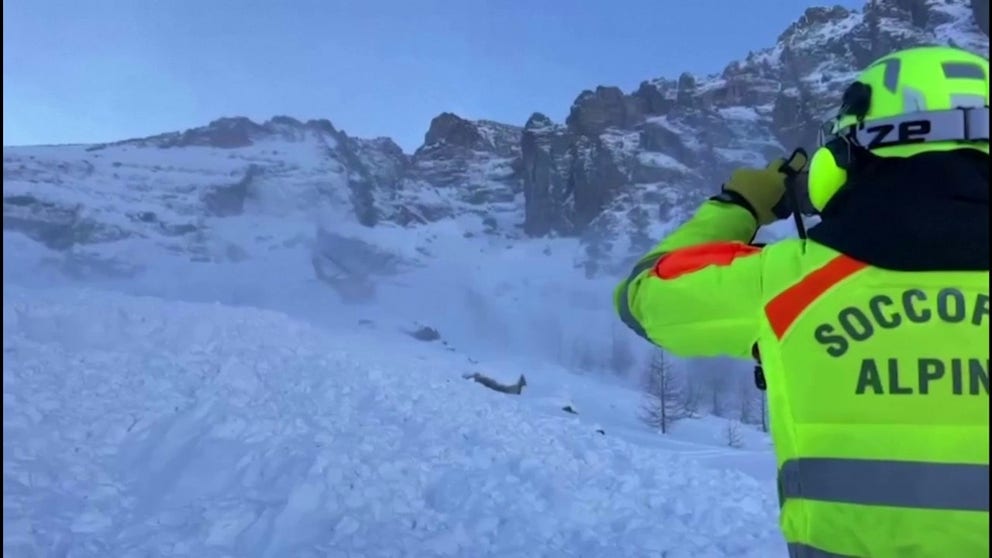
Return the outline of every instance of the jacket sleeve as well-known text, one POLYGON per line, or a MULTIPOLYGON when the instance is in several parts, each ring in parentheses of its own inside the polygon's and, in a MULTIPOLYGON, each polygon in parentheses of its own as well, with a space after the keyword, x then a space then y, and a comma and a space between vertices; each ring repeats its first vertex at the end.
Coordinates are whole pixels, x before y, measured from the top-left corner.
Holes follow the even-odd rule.
POLYGON ((615 308, 625 324, 641 336, 676 355, 687 357, 722 356, 749 358, 758 336, 762 311, 761 248, 749 245, 757 229, 755 217, 743 207, 714 201, 705 202, 692 218, 669 235, 639 261, 629 276, 614 291, 615 308))

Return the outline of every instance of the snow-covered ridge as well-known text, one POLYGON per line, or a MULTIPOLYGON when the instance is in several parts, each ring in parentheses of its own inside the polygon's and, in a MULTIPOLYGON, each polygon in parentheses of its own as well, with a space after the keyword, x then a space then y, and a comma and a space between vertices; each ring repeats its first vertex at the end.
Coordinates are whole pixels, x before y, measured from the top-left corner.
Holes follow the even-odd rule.
POLYGON ((812 8, 781 34, 776 44, 731 63, 719 75, 648 80, 630 94, 609 86, 580 93, 564 125, 537 113, 522 127, 442 113, 431 122, 421 149, 407 155, 388 138, 353 139, 326 120, 302 122, 283 115, 259 124, 244 118, 223 118, 199 128, 100 146, 4 147, 4 226, 57 250, 115 260, 114 269, 140 269, 139 256, 150 247, 194 261, 232 261, 303 243, 312 245, 325 233, 369 243, 375 227, 429 227, 442 221, 458 223, 456 234, 515 242, 523 236, 580 238, 583 249, 575 263, 589 274, 620 274, 647 242, 715 189, 736 165, 760 163, 799 146, 810 147, 819 121, 833 109, 838 95, 856 71, 883 52, 919 43, 951 43, 988 54, 988 36, 979 28, 971 0, 872 0, 861 10, 812 8))
POLYGON ((164 148, 177 148, 195 146, 229 148, 246 147, 261 139, 269 139, 276 137, 287 142, 301 141, 307 132, 314 132, 328 136, 336 136, 340 134, 329 120, 322 119, 303 122, 288 116, 277 116, 263 123, 257 123, 245 117, 225 117, 212 121, 208 125, 179 132, 166 133, 143 138, 130 139, 112 143, 92 146, 89 150, 99 150, 109 146, 121 145, 148 146, 164 148))

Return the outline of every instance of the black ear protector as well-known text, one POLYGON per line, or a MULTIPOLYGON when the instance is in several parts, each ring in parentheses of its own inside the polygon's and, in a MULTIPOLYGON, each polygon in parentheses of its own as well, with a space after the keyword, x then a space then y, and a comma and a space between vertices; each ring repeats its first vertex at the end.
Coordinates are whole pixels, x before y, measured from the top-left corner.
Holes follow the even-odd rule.
MULTIPOLYGON (((810 202, 816 210, 822 211, 827 202, 848 182, 849 173, 857 171, 867 159, 868 152, 855 142, 850 130, 841 130, 836 133, 833 129, 835 120, 831 120, 824 124, 820 131, 819 147, 810 161, 808 182, 810 202)), ((867 115, 871 102, 871 86, 862 82, 854 82, 843 93, 840 110, 837 115, 837 119, 847 116, 853 116, 860 121, 867 115)))
MULTIPOLYGON (((838 118, 845 116, 854 116, 861 122, 870 110, 872 90, 871 86, 862 82, 855 81, 843 92, 838 118)), ((833 156, 835 164, 846 171, 851 171, 856 167, 861 153, 865 150, 854 144, 847 133, 835 134, 822 145, 830 151, 833 156)))

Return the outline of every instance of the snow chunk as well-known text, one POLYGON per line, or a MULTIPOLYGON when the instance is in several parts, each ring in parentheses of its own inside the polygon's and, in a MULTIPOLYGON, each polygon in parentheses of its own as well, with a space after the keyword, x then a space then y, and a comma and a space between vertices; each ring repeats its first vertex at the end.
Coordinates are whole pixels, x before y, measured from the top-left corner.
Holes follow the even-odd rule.
POLYGON ((743 106, 735 106, 718 109, 720 114, 723 118, 749 121, 757 121, 761 118, 755 109, 756 108, 743 106))
POLYGON ((643 165, 658 168, 665 168, 687 173, 692 172, 689 168, 672 157, 666 154, 657 152, 642 151, 638 153, 638 161, 643 165))

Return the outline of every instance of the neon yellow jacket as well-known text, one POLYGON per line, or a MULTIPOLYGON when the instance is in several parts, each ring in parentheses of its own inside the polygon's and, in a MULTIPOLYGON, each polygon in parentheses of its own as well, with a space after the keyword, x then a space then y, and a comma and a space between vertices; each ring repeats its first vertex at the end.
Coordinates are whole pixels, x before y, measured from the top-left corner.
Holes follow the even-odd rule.
POLYGON ((687 357, 722 356, 750 358, 755 345, 759 350, 767 381, 771 430, 777 453, 782 528, 792 556, 896 558, 937 557, 984 557, 989 555, 989 399, 989 272, 985 271, 893 271, 869 265, 812 240, 789 240, 759 248, 748 245, 757 230, 753 216, 742 207, 709 201, 693 217, 648 253, 614 292, 614 302, 622 320, 642 336, 674 354, 687 357))

